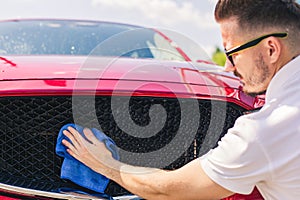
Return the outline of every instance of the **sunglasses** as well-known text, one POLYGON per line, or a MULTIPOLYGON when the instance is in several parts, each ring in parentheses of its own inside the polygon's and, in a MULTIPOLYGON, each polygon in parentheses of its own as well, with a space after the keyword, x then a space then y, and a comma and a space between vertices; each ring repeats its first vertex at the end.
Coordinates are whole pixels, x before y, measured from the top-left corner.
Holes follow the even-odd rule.
POLYGON ((250 41, 244 44, 233 48, 232 50, 228 51, 225 48, 225 53, 229 61, 231 62, 232 66, 235 66, 232 55, 238 52, 254 46, 258 44, 263 40, 267 38, 272 36, 275 37, 283 38, 287 37, 288 34, 286 33, 271 33, 273 34, 268 34, 260 37, 256 39, 250 41))

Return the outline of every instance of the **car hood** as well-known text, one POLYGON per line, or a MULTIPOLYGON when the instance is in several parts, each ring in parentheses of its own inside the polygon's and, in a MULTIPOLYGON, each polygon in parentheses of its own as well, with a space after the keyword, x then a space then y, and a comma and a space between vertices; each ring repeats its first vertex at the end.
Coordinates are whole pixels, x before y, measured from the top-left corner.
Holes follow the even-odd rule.
POLYGON ((87 56, 89 57, 79 56, 8 56, 4 57, 0 57, 0 94, 14 96, 23 95, 65 95, 74 94, 74 91, 98 93, 109 95, 130 95, 172 97, 218 99, 234 102, 246 108, 250 109, 262 104, 260 100, 247 96, 242 92, 239 80, 230 73, 221 72, 223 68, 209 64, 171 61, 159 61, 151 59, 140 59, 120 58, 87 56))
POLYGON ((5 57, 0 57, 0 80, 5 81, 10 80, 65 79, 109 79, 124 80, 168 82, 188 84, 205 85, 238 88, 240 84, 237 78, 228 73, 222 72, 222 68, 214 65, 184 62, 170 61, 160 61, 149 59, 135 59, 91 56, 87 57, 73 56, 9 56, 5 57))

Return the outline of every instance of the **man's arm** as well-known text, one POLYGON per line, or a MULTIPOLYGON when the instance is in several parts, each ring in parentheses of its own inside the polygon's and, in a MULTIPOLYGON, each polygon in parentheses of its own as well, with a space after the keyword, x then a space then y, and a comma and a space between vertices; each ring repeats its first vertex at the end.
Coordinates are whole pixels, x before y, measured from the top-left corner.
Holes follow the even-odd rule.
POLYGON ((68 149, 67 151, 74 157, 97 172, 116 182, 131 192, 146 199, 177 199, 175 200, 184 199, 184 200, 191 199, 220 199, 234 193, 232 193, 214 182, 208 177, 202 169, 199 159, 195 160, 176 170, 169 171, 152 168, 136 167, 122 163, 114 159, 103 143, 98 141, 97 139, 89 129, 85 129, 84 133, 89 141, 85 140, 76 130, 71 127, 63 133, 73 142, 70 143, 64 139, 63 143, 68 149))

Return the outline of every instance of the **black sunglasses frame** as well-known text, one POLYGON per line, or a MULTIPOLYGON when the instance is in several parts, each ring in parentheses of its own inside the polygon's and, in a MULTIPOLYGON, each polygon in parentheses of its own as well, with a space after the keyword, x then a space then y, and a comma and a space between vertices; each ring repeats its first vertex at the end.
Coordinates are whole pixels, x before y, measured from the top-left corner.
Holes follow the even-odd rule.
POLYGON ((235 66, 232 55, 238 52, 254 46, 258 44, 263 40, 269 37, 274 36, 272 37, 277 37, 282 38, 287 37, 288 34, 286 33, 271 33, 273 34, 268 34, 260 37, 256 39, 250 41, 242 45, 236 47, 229 51, 228 52, 225 48, 225 53, 228 59, 231 63, 234 67, 235 66))

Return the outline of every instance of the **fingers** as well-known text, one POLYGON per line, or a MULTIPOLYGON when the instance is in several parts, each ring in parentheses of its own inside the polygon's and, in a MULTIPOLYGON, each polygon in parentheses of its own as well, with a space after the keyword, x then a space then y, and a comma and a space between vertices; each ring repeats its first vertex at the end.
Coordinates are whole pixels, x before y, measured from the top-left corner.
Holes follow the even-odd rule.
POLYGON ((72 127, 68 127, 68 130, 64 130, 63 133, 67 138, 69 138, 73 145, 73 146, 77 146, 81 143, 82 139, 82 137, 78 131, 72 127))
POLYGON ((88 140, 90 143, 95 144, 98 142, 99 142, 99 141, 91 130, 87 128, 84 128, 83 132, 85 136, 88 140))
POLYGON ((88 143, 83 137, 77 130, 70 126, 66 129, 68 130, 64 130, 63 133, 71 142, 67 141, 69 140, 64 139, 62 142, 66 147, 69 154, 78 160, 83 162, 82 158, 82 154, 85 154, 86 150, 85 145, 88 145, 88 143))
POLYGON ((71 143, 68 141, 64 139, 62 140, 62 144, 66 146, 68 148, 66 149, 70 149, 73 153, 74 152, 76 151, 76 147, 71 143))
POLYGON ((76 148, 69 142, 66 140, 62 140, 62 142, 67 148, 66 150, 70 155, 78 160, 79 160, 78 154, 77 154, 78 152, 76 148))

